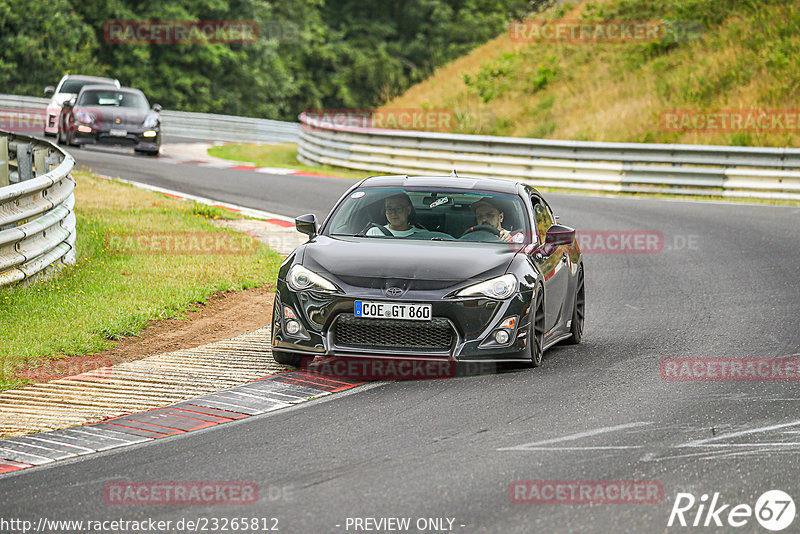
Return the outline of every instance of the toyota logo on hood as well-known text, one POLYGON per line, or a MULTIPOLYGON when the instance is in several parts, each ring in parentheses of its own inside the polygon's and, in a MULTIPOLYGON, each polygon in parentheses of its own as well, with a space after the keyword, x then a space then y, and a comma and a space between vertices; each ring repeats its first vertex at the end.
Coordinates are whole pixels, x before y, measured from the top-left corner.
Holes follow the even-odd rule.
POLYGON ((397 287, 390 287, 385 290, 385 294, 389 297, 399 297, 403 293, 402 289, 401 289, 397 287))

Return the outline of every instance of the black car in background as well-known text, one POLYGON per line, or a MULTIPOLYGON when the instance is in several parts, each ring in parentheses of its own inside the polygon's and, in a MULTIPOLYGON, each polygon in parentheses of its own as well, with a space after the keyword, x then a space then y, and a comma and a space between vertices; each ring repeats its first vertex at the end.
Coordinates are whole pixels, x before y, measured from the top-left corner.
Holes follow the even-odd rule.
POLYGON ((454 176, 446 177, 385 176, 368 178, 355 185, 340 199, 319 229, 314 214, 296 218, 297 229, 311 238, 288 257, 279 270, 274 304, 272 350, 275 361, 296 366, 318 356, 351 358, 414 359, 428 362, 526 362, 533 366, 540 365, 544 350, 558 342, 579 343, 582 336, 585 312, 583 259, 573 229, 556 223, 552 210, 537 190, 525 184, 496 179, 472 179, 454 176))
POLYGON ((69 145, 100 144, 130 146, 137 152, 153 155, 157 155, 160 149, 161 137, 160 107, 157 103, 151 108, 144 94, 138 89, 92 85, 83 87, 76 98, 64 103, 59 120, 58 142, 69 145))

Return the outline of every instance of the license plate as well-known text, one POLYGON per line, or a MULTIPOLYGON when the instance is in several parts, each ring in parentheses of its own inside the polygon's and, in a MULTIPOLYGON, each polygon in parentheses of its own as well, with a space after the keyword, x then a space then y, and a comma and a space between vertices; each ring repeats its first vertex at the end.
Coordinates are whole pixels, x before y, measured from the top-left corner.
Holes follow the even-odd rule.
POLYGON ((127 136, 127 132, 126 130, 114 129, 110 129, 109 133, 111 136, 115 136, 122 137, 127 136))
POLYGON ((354 315, 357 317, 368 318, 378 318, 427 321, 431 319, 432 312, 432 308, 430 304, 416 304, 362 301, 355 301, 354 315))

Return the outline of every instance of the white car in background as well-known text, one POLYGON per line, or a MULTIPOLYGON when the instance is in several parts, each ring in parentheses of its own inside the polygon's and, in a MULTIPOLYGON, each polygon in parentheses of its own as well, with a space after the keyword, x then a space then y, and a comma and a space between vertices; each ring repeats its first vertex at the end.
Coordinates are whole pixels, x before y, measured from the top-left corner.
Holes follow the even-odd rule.
POLYGON ((108 85, 116 88, 120 88, 120 84, 118 80, 109 78, 91 76, 75 75, 64 75, 55 89, 51 85, 44 89, 45 96, 52 96, 48 104, 46 110, 44 133, 45 136, 58 136, 59 116, 64 102, 76 97, 84 85, 108 85))

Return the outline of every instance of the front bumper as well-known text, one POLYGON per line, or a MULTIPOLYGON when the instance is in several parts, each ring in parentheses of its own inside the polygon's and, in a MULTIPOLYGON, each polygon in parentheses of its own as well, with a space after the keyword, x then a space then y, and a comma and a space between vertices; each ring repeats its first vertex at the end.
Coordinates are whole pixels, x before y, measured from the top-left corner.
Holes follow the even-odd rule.
POLYGON ((81 145, 89 144, 104 145, 119 145, 132 147, 136 150, 154 152, 159 150, 161 142, 161 134, 160 130, 150 129, 144 129, 139 127, 135 129, 125 129, 125 135, 111 135, 111 130, 106 128, 100 129, 94 129, 90 132, 76 131, 73 138, 74 142, 81 145), (156 131, 156 137, 145 137, 144 133, 148 131, 156 131))
POLYGON ((520 292, 508 299, 500 301, 482 297, 444 299, 439 296, 434 298, 426 291, 409 291, 400 299, 393 299, 365 290, 363 294, 342 295, 311 291, 295 291, 279 280, 276 292, 272 344, 274 348, 287 352, 300 353, 310 356, 333 356, 431 361, 476 362, 517 362, 528 359, 527 345, 532 292, 520 292), (431 304, 433 320, 428 323, 387 319, 360 319, 353 316, 355 300, 431 304), (492 338, 502 322, 511 317, 516 319, 514 329, 507 329, 509 341, 501 345, 492 338), (284 307, 289 307, 303 328, 293 336, 286 331, 286 319, 283 315, 284 307), (380 330, 379 334, 370 337, 369 328, 380 330), (445 324, 450 330, 450 337, 444 336, 445 324), (348 332, 343 333, 346 324, 348 332))

